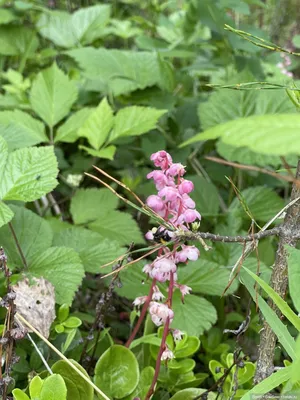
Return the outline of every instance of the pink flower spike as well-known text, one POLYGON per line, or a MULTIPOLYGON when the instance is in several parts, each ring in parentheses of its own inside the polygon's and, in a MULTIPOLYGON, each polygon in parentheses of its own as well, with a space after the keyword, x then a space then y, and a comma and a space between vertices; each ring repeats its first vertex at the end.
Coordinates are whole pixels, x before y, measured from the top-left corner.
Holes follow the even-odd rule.
POLYGON ((147 296, 140 296, 142 297, 138 297, 133 301, 133 305, 137 307, 139 307, 139 306, 144 304, 146 302, 147 298, 147 296))
POLYGON ((188 223, 192 223, 193 222, 197 219, 201 220, 201 215, 195 210, 187 209, 184 213, 180 215, 178 219, 178 223, 184 222, 188 223))
POLYGON ((177 176, 182 176, 186 173, 185 168, 181 163, 175 163, 170 166, 170 167, 166 172, 167 175, 174 176, 172 177, 179 175, 177 176))
POLYGON ((155 195, 151 195, 147 198, 146 202, 149 207, 156 212, 164 210, 165 204, 161 198, 159 196, 155 195))
POLYGON ((193 182, 192 182, 188 180, 184 180, 179 184, 178 189, 179 193, 182 194, 186 194, 192 192, 194 190, 194 186, 193 182))
POLYGON ((156 167, 160 167, 162 170, 166 170, 172 163, 172 159, 171 157, 166 151, 162 150, 152 154, 150 158, 151 162, 152 160, 153 162, 156 167))
POLYGON ((175 357, 174 353, 168 348, 166 348, 162 354, 161 359, 162 361, 174 359, 175 357))
POLYGON ((169 321, 171 322, 172 321, 174 317, 174 313, 173 312, 169 307, 164 304, 159 303, 155 302, 151 302, 149 308, 149 312, 152 320, 155 325, 159 326, 166 323, 167 319, 171 320, 169 321))

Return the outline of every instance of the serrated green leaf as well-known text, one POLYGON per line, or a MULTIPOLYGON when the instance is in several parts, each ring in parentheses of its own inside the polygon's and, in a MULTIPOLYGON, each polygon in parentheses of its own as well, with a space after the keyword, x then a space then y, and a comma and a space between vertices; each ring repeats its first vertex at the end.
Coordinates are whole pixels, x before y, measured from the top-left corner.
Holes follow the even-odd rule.
POLYGON ((175 292, 173 302, 174 319, 171 325, 179 329, 186 332, 189 336, 199 336, 206 330, 207 330, 216 322, 217 318, 216 310, 212 304, 203 298, 197 296, 191 295, 185 296, 184 300, 184 304, 182 304, 181 297, 178 293, 175 292), (194 316, 197 315, 197 318, 194 316))
POLYGON ((65 383, 63 379, 60 375, 56 374, 54 374, 46 378, 43 384, 40 395, 40 400, 66 400, 67 398, 67 389, 65 383))
POLYGON ((213 216, 217 215, 219 210, 220 204, 218 192, 214 184, 209 182, 202 177, 196 176, 192 176, 188 178, 193 181, 194 185, 194 190, 191 194, 192 199, 195 201, 197 210, 199 211, 201 215, 206 216, 213 216), (209 201, 206 200, 209 199, 209 201))
POLYGON ((76 291, 81 283, 84 275, 84 269, 79 256, 73 249, 64 247, 52 247, 35 257, 30 266, 29 271, 33 275, 38 277, 42 276, 55 286, 56 302, 59 304, 71 304, 76 291))
POLYGON ((36 147, 19 149, 9 155, 5 170, 0 185, 0 199, 9 200, 34 201, 52 190, 56 187, 57 183, 56 177, 58 173, 57 162, 52 146, 36 148, 36 147))
MULTIPOLYGON (((93 396, 94 391, 91 385, 90 385, 82 378, 78 374, 74 369, 70 367, 66 361, 60 360, 55 363, 51 368, 53 372, 58 374, 63 377, 67 388, 67 400, 94 400, 94 394, 93 396)), ((69 360, 88 378, 89 376, 83 367, 74 360, 69 360)))
MULTIPOLYGON (((29 265, 36 254, 41 253, 51 246, 53 237, 52 231, 47 221, 31 211, 23 207, 19 207, 12 205, 10 207, 15 216, 11 222, 21 248, 26 260, 29 265)), ((12 268, 18 267, 19 268, 23 267, 22 261, 21 259, 10 230, 6 225, 0 229, 0 240, 1 244, 5 249, 8 259, 9 266, 12 268)))
POLYGON ((261 115, 242 118, 224 123, 211 128, 204 132, 196 135, 192 138, 182 144, 180 147, 200 141, 204 141, 221 137, 224 143, 240 147, 247 147, 256 152, 266 154, 280 155, 284 156, 291 154, 299 153, 300 141, 298 133, 300 128, 300 116, 297 114, 275 114, 273 115, 261 115))
POLYGON ((99 189, 92 188, 88 189, 81 189, 77 190, 75 194, 71 200, 70 210, 73 220, 75 224, 84 224, 90 222, 99 218, 102 214, 117 208, 118 204, 118 197, 113 194, 109 189, 99 189))
POLYGON ((13 218, 14 214, 10 208, 7 205, 0 201, 0 227, 1 227, 9 222, 13 218))
POLYGON ((95 383, 107 394, 113 398, 119 399, 131 394, 138 385, 139 377, 140 376, 138 363, 133 353, 125 347, 120 345, 113 345, 100 356, 95 368, 95 383))
POLYGON ((110 5, 96 5, 77 10, 72 15, 61 11, 56 11, 49 13, 43 13, 38 21, 37 26, 41 35, 55 43, 56 45, 67 48, 77 47, 79 43, 86 44, 90 43, 103 35, 105 25, 108 23, 110 14, 110 5))
POLYGON ((90 80, 89 86, 93 91, 98 90, 102 91, 106 93, 111 93, 116 96, 133 91, 137 89, 143 89, 148 86, 160 85, 161 81, 161 67, 158 61, 157 55, 152 52, 139 52, 100 48, 97 49, 88 47, 65 52, 77 61, 84 74, 90 80))
POLYGON ((16 25, 10 25, 6 26, 0 26, 0 54, 10 56, 22 55, 27 54, 28 56, 32 56, 38 47, 39 43, 37 36, 34 30, 31 29, 24 26, 16 25))
POLYGON ((93 148, 97 150, 104 144, 110 132, 113 125, 114 121, 113 111, 105 97, 100 103, 97 108, 93 110, 80 128, 78 132, 78 136, 86 137, 93 148))
POLYGON ((86 151, 86 152, 94 157, 102 158, 106 159, 113 160, 115 152, 116 152, 116 146, 112 145, 109 146, 105 148, 99 150, 95 150, 91 148, 85 147, 87 146, 80 145, 79 148, 86 151))
POLYGON ((104 239, 100 234, 83 228, 74 228, 63 231, 55 235, 53 243, 54 246, 63 246, 73 248, 78 253, 83 264, 86 272, 95 273, 101 273, 108 272, 112 269, 100 269, 101 266, 115 259, 119 256, 125 253, 125 249, 120 247, 119 243, 113 240, 104 239))
POLYGON ((35 119, 28 114, 22 111, 18 110, 12 111, 6 111, 0 112, 0 121, 1 135, 7 142, 10 151, 19 148, 32 146, 40 143, 48 141, 45 131, 44 125, 39 121, 35 119))
MULTIPOLYGON (((259 186, 246 189, 241 192, 245 200, 247 205, 255 219, 259 221, 267 221, 273 217, 278 212, 284 207, 284 203, 283 199, 276 194, 271 188, 260 186, 259 186)), ((244 218, 249 218, 245 212, 237 197, 236 197, 230 206, 228 211, 244 218)))
MULTIPOLYGON (((133 300, 137 297, 147 295, 149 292, 150 287, 150 283, 145 281, 145 275, 142 271, 145 262, 138 262, 125 269, 120 272, 120 278, 122 282, 122 287, 120 288, 118 287, 115 289, 118 294, 127 298, 133 300)), ((108 268, 105 272, 109 272, 108 268)))
POLYGON ((100 218, 93 222, 88 225, 90 229, 95 231, 99 233, 104 237, 112 240, 116 240, 121 245, 127 245, 132 242, 140 244, 145 243, 137 224, 130 214, 122 212, 116 211, 109 211, 102 214, 100 218))
POLYGON ((78 131, 92 112, 92 108, 83 108, 70 116, 64 124, 62 124, 58 129, 54 141, 55 143, 60 142, 74 143, 78 138, 78 131))
POLYGON ((77 89, 74 83, 59 69, 55 63, 52 66, 40 72, 33 83, 30 94, 30 102, 33 109, 48 125, 51 129, 55 125, 68 114, 77 97, 77 89))
POLYGON ((158 121, 161 116, 166 113, 166 110, 159 110, 148 107, 133 106, 129 107, 126 107, 120 110, 117 114, 115 118, 115 122, 113 131, 109 139, 111 142, 117 138, 125 136, 133 136, 140 135, 149 131, 155 128, 158 121))

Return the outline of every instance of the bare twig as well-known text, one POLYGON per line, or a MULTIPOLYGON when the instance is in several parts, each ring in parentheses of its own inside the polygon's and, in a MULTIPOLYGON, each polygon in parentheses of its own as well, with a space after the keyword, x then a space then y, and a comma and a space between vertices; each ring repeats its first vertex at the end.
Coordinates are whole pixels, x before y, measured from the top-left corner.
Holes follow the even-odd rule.
MULTIPOLYGON (((285 249, 285 245, 295 247, 297 242, 297 236, 294 235, 294 232, 298 232, 300 227, 300 203, 299 199, 300 195, 300 189, 294 181, 292 190, 291 199, 296 201, 287 211, 279 236, 279 240, 275 263, 270 283, 270 285, 283 299, 286 292, 288 282, 287 269, 287 253, 285 249)), ((276 336, 265 320, 260 336, 260 344, 259 348, 256 373, 254 381, 258 383, 273 373, 274 367, 273 363, 275 344, 276 346, 276 336)), ((300 161, 299 159, 297 168, 296 177, 297 181, 300 177, 300 161)), ((271 300, 270 305, 276 312, 278 316, 281 313, 271 300)))
POLYGON ((25 270, 28 270, 28 266, 26 260, 26 259, 23 252, 17 237, 15 231, 11 222, 9 222, 8 225, 11 232, 17 248, 25 270))

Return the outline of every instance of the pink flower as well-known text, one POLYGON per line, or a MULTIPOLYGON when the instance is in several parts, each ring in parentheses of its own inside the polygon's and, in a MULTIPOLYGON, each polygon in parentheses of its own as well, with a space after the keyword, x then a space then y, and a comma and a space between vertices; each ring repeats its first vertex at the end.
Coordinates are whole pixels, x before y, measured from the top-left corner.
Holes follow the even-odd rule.
POLYGON ((186 262, 187 260, 188 259, 192 261, 196 261, 198 258, 200 254, 199 250, 194 246, 190 246, 182 245, 182 250, 176 253, 176 261, 179 262, 186 262))
POLYGON ((147 198, 146 202, 149 207, 156 212, 161 211, 165 208, 165 204, 161 198, 159 196, 155 195, 151 195, 147 198))
POLYGON ((170 360, 174 358, 175 358, 175 356, 173 352, 168 348, 166 348, 162 354, 161 359, 162 361, 166 360, 170 360))
POLYGON ((179 175, 177 176, 182 176, 186 173, 185 168, 182 164, 178 163, 175 163, 170 166, 170 167, 166 172, 167 176, 168 175, 174 176, 172 177, 179 175))
POLYGON ((172 321, 174 317, 174 313, 173 312, 167 305, 155 302, 150 302, 149 312, 152 320, 155 325, 159 326, 166 323, 169 318, 170 322, 172 321))
POLYGON ((147 179, 149 179, 153 178, 157 190, 159 190, 166 186, 167 184, 171 184, 171 183, 163 171, 155 170, 147 174, 147 179))
POLYGON ((182 194, 189 193, 193 191, 194 190, 194 186, 193 182, 192 182, 188 180, 184 180, 179 184, 178 189, 179 193, 182 194))
POLYGON ((140 296, 142 297, 138 297, 133 301, 133 305, 137 307, 138 307, 146 302, 147 298, 147 296, 140 296))
POLYGON ((150 159, 151 159, 156 167, 160 167, 162 170, 166 170, 172 162, 172 159, 170 155, 165 151, 159 151, 151 155, 150 159))
POLYGON ((188 208, 194 209, 195 207, 195 203, 190 197, 188 194, 184 193, 182 196, 182 202, 185 207, 188 208))
POLYGON ((168 280, 170 280, 170 273, 175 273, 176 271, 176 264, 171 259, 164 257, 161 258, 156 260, 153 264, 153 268, 150 273, 151 277, 156 279, 160 282, 164 282, 168 280))
POLYGON ((155 285, 154 287, 154 291, 152 296, 152 300, 156 301, 160 301, 164 299, 165 297, 160 291, 158 287, 155 285))
POLYGON ((173 329, 175 330, 172 330, 172 334, 173 338, 175 341, 179 341, 182 340, 182 339, 184 335, 185 334, 181 331, 177 329, 173 329))
POLYGON ((148 240, 154 240, 154 236, 152 231, 148 231, 145 235, 145 238, 148 240))
POLYGON ((143 268, 143 272, 149 275, 151 273, 152 269, 152 265, 150 264, 146 264, 143 268))
POLYGON ((180 215, 178 219, 178 223, 186 222, 187 223, 191 223, 195 221, 197 219, 201 220, 201 215, 195 210, 187 209, 184 213, 180 215))
POLYGON ((181 197, 177 189, 178 188, 172 187, 167 186, 159 191, 158 194, 161 198, 165 198, 166 201, 174 201, 179 197, 181 197))
POLYGON ((190 294, 190 292, 192 289, 192 288, 185 285, 183 285, 175 283, 174 286, 177 286, 175 287, 179 288, 180 292, 181 292, 182 296, 183 297, 188 294, 190 294))

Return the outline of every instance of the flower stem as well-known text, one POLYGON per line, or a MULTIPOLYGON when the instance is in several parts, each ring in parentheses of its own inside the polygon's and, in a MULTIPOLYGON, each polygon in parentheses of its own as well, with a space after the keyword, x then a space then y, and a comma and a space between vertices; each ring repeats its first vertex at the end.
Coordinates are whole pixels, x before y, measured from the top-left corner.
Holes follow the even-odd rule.
POLYGON ((151 302, 155 284, 156 284, 156 279, 153 279, 152 282, 147 299, 143 306, 140 316, 128 340, 125 345, 125 347, 129 348, 130 345, 134 339, 144 319, 150 302, 151 302))

